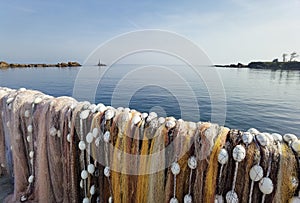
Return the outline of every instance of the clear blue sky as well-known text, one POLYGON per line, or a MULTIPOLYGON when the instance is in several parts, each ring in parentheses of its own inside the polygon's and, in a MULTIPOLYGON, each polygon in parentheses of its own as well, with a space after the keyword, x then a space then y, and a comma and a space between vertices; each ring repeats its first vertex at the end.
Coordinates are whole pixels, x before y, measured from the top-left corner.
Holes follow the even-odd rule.
POLYGON ((164 1, 151 1, 147 0, 139 1, 108 1, 88 1, 28 0, 24 1, 18 0, 8 1, 0 0, 0 60, 5 60, 11 62, 56 62, 70 60, 76 60, 82 63, 86 58, 97 46, 115 36, 123 33, 140 29, 161 29, 173 31, 187 37, 201 47, 215 64, 238 62, 247 63, 252 60, 270 60, 281 57, 283 52, 291 53, 293 51, 300 53, 300 0, 264 0, 223 0, 201 1, 197 0, 181 1, 174 0, 164 1))

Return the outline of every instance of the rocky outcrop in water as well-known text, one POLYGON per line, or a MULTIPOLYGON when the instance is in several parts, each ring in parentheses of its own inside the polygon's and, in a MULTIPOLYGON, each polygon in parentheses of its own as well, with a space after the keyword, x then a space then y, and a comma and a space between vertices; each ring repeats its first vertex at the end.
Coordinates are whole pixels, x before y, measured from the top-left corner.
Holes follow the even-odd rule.
POLYGON ((247 65, 242 64, 240 63, 236 64, 224 65, 215 65, 215 67, 236 68, 243 68, 258 69, 262 69, 281 70, 300 70, 300 62, 296 61, 282 62, 277 61, 279 60, 274 60, 271 62, 252 62, 247 65))
POLYGON ((30 68, 34 67, 38 68, 47 67, 76 67, 81 66, 81 64, 77 62, 71 62, 63 63, 65 62, 54 64, 28 64, 10 63, 10 64, 6 62, 2 61, 0 61, 0 68, 4 69, 5 68, 30 68))
POLYGON ((9 66, 9 64, 3 61, 0 61, 0 68, 8 68, 9 66))
POLYGON ((222 67, 237 68, 247 68, 248 66, 241 63, 239 63, 237 64, 223 65, 215 65, 215 67, 222 67))

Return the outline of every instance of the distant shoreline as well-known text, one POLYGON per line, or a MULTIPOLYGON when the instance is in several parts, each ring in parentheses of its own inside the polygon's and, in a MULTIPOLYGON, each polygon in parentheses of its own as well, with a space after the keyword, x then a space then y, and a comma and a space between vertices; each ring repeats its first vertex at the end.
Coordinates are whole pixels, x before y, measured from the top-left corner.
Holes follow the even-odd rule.
POLYGON ((36 63, 25 64, 15 63, 8 63, 4 61, 0 61, 0 69, 13 68, 27 68, 36 67, 40 68, 47 67, 76 67, 81 66, 81 64, 77 62, 69 61, 71 62, 65 62, 54 64, 36 63))
POLYGON ((300 70, 300 62, 296 61, 281 62, 277 61, 267 62, 262 62, 258 61, 260 62, 252 62, 246 65, 241 63, 236 64, 224 65, 214 65, 215 67, 232 68, 241 68, 258 69, 262 69, 281 70, 300 70))
MULTIPOLYGON (((282 70, 300 70, 300 62, 296 61, 280 62, 279 61, 265 62, 257 61, 259 62, 251 62, 248 64, 236 63, 238 64, 213 65, 213 67, 232 68, 242 68, 257 69, 261 69, 282 70)), ((63 62, 54 64, 36 63, 23 64, 17 63, 8 63, 4 61, 0 61, 0 69, 17 68, 33 68, 54 67, 78 67, 82 66, 80 63, 72 61, 68 62, 63 62)), ((106 66, 106 64, 99 64, 95 66, 106 66)))

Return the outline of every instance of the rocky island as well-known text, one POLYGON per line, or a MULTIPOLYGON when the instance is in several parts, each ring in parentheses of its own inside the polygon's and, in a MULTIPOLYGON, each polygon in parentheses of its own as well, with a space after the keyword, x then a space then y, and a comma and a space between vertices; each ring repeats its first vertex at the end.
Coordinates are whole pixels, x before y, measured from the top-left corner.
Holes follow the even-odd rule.
POLYGON ((242 64, 240 63, 236 64, 224 65, 215 65, 215 67, 236 68, 242 68, 259 69, 263 69, 282 70, 300 70, 300 62, 296 61, 283 62, 273 61, 271 62, 251 62, 247 65, 242 64))
POLYGON ((242 64, 242 63, 226 65, 215 65, 215 67, 235 68, 242 68, 259 69, 263 69, 282 70, 300 70, 300 62, 295 60, 295 59, 299 57, 299 56, 296 52, 292 52, 289 59, 287 59, 288 54, 284 53, 282 55, 282 61, 277 60, 279 59, 275 59, 271 62, 272 61, 260 62, 262 61, 255 62, 251 62, 247 65, 242 64))
POLYGON ((43 64, 38 63, 26 64, 12 63, 8 63, 4 61, 0 61, 0 69, 13 68, 25 68, 38 67, 42 68, 43 67, 76 67, 81 66, 81 64, 77 62, 65 62, 54 64, 47 64, 41 63, 43 64))

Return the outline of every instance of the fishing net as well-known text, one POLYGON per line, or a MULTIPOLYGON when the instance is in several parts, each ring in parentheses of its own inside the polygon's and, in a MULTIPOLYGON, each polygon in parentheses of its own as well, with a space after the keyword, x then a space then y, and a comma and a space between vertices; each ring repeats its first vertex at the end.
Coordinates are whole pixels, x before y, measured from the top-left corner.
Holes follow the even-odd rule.
POLYGON ((177 120, 172 117, 158 118, 155 113, 145 114, 130 109, 106 107, 102 104, 96 105, 85 102, 79 102, 69 97, 61 97, 55 98, 34 90, 0 88, 0 175, 9 177, 14 185, 13 193, 6 198, 5 202, 192 202, 250 202, 286 202, 292 198, 297 201, 299 174, 298 151, 297 145, 298 139, 290 136, 283 136, 284 140, 276 139, 269 134, 251 131, 247 133, 237 130, 233 130, 210 123, 194 123, 181 120, 177 120), (256 165, 256 177, 262 174, 259 180, 254 180, 251 176, 256 165), (246 138, 252 141, 245 141, 246 138))

